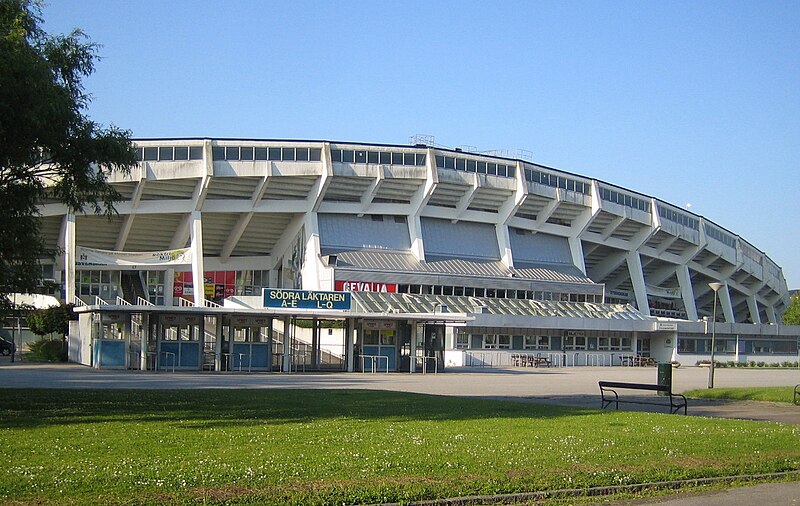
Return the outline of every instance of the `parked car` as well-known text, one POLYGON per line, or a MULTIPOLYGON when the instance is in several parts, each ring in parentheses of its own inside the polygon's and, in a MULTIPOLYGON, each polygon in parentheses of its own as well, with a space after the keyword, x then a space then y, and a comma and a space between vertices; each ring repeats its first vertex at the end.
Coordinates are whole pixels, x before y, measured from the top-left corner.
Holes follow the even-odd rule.
POLYGON ((6 339, 0 338, 0 353, 4 356, 8 356, 12 354, 14 350, 14 344, 6 339))

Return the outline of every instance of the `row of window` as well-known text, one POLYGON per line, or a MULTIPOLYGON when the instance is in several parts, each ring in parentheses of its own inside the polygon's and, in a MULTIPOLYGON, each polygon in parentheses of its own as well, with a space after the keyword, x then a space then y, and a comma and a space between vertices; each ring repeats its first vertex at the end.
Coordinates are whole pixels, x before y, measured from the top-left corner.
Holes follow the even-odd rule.
POLYGON ((545 301, 579 302, 602 303, 602 294, 568 293, 561 293, 557 292, 489 288, 437 285, 399 284, 398 293, 443 295, 448 296, 469 296, 490 298, 523 299, 545 301))
POLYGON ((460 332, 455 335, 455 349, 510 349, 552 351, 579 350, 600 351, 632 351, 632 339, 628 337, 616 337, 602 336, 598 337, 568 336, 561 338, 557 336, 537 335, 480 334, 472 334, 460 332))
MULTIPOLYGON (((798 350, 797 341, 792 340, 739 339, 739 353, 746 354, 752 353, 785 354, 796 354, 798 350)), ((685 353, 710 354, 711 350, 711 339, 704 338, 700 339, 678 337, 678 353, 685 353)), ((717 338, 714 343, 715 353, 721 353, 732 354, 736 353, 737 339, 721 339, 717 338)))
POLYGON ((507 177, 515 177, 515 165, 509 165, 483 161, 467 158, 463 158, 440 155, 436 155, 436 164, 437 168, 469 172, 502 176, 507 177))
POLYGON ((137 161, 174 161, 199 160, 203 159, 203 146, 161 146, 157 147, 153 146, 151 147, 135 147, 137 161))
POLYGON ((645 199, 639 198, 613 190, 604 187, 600 187, 600 195, 601 199, 610 202, 615 203, 650 213, 650 201, 645 199))
POLYGON ((658 206, 659 216, 675 223, 691 228, 695 230, 699 230, 699 220, 687 215, 662 206, 658 206))
POLYGON ((525 178, 527 181, 546 185, 551 187, 564 189, 578 192, 585 195, 589 195, 591 191, 591 185, 590 183, 569 178, 561 175, 552 174, 531 169, 525 168, 525 178))
POLYGON ((341 149, 331 149, 332 162, 367 164, 397 165, 414 166, 424 166, 426 162, 426 157, 425 153, 419 153, 376 151, 341 149))
POLYGON ((707 236, 716 240, 732 248, 736 247, 735 246, 735 238, 727 234, 716 228, 706 224, 705 227, 705 231, 707 236))
POLYGON ((216 161, 222 160, 231 161, 268 161, 306 161, 319 162, 321 159, 321 148, 293 147, 263 147, 241 146, 216 146, 212 148, 212 158, 216 161))

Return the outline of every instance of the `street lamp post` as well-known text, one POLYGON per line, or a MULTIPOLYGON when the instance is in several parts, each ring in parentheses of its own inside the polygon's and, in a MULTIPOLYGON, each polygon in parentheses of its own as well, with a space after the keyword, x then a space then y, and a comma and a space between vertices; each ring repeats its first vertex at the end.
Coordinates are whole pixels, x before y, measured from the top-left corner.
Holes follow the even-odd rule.
POLYGON ((715 335, 716 319, 717 297, 718 290, 723 287, 723 283, 713 282, 708 285, 714 292, 714 300, 712 322, 712 329, 711 352, 709 371, 708 386, 709 390, 714 388, 715 353, 715 335))

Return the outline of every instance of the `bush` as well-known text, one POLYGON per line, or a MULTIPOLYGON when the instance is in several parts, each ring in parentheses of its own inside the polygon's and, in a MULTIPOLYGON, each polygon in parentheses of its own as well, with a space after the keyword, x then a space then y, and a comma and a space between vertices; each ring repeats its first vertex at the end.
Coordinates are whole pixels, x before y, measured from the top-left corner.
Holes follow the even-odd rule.
POLYGON ((66 347, 66 341, 63 339, 56 339, 52 340, 44 338, 41 338, 29 345, 29 352, 25 354, 25 359, 29 361, 54 362, 66 362, 68 358, 66 347))

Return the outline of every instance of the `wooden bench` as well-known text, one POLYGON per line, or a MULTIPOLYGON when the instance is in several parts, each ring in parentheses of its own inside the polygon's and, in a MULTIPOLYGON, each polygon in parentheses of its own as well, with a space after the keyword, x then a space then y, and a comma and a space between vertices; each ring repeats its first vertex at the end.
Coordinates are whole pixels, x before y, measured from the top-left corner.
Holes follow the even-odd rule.
POLYGON ((600 381, 598 382, 601 393, 602 409, 605 409, 613 403, 618 410, 619 408, 619 403, 644 404, 652 405, 669 406, 671 414, 676 414, 682 407, 685 415, 687 414, 687 398, 681 394, 671 393, 671 387, 664 385, 606 381, 600 381), (645 398, 625 399, 620 399, 617 390, 623 390, 621 389, 650 391, 665 394, 661 403, 658 399, 645 398), (670 403, 667 404, 667 396, 670 403))

